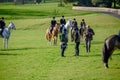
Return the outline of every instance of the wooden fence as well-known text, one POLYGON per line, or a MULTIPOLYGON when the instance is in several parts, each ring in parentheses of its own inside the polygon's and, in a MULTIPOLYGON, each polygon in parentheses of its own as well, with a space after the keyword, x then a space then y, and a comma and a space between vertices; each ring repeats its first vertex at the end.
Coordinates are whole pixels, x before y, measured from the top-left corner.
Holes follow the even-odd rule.
POLYGON ((91 11, 104 12, 110 12, 115 14, 120 15, 120 9, 115 9, 109 8, 105 8, 93 7, 85 7, 73 6, 72 9, 77 10, 82 10, 91 11))

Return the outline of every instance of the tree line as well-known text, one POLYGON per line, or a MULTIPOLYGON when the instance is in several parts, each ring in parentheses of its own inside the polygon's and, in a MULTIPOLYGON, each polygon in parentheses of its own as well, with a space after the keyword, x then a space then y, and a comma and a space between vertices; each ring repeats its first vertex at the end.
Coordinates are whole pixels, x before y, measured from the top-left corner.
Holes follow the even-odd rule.
MULTIPOLYGON (((89 6, 102 7, 106 7, 111 8, 112 7, 116 8, 116 5, 119 5, 120 7, 120 0, 67 0, 68 1, 77 1, 77 4, 75 5, 82 6, 89 6)), ((66 0, 65 0, 65 1, 66 1, 66 0)))
MULTIPOLYGON (((73 5, 82 6, 89 6, 102 7, 106 7, 111 8, 112 7, 116 8, 116 5, 119 5, 120 7, 120 0, 59 0, 59 1, 62 6, 63 3, 62 2, 66 3, 71 2, 76 2, 78 3, 73 5)), ((40 1, 44 1, 45 2, 47 0, 36 0, 39 2, 40 1)))
POLYGON ((106 7, 111 8, 112 7, 116 8, 116 6, 119 6, 120 9, 120 0, 0 0, 0 2, 20 2, 24 4, 26 1, 32 1, 38 3, 50 1, 58 1, 62 7, 64 1, 64 3, 74 2, 76 2, 78 3, 73 5, 76 6, 89 6, 102 7, 106 7))

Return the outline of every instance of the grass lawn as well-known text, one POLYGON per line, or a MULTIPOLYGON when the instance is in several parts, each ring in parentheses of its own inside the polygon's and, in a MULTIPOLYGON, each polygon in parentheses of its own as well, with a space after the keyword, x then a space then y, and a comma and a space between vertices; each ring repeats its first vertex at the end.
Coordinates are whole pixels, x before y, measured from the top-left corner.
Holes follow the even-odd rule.
POLYGON ((0 38, 0 80, 119 80, 120 72, 120 51, 116 50, 112 56, 112 60, 109 60, 109 64, 110 68, 109 69, 105 69, 102 62, 101 57, 101 52, 103 43, 106 37, 113 34, 117 34, 120 29, 120 19, 115 18, 108 15, 94 12, 81 11, 77 11, 71 10, 70 6, 69 5, 65 7, 57 7, 56 3, 45 3, 47 4, 33 5, 16 5, 0 6, 0 10, 3 10, 3 12, 0 11, 0 16, 5 16, 6 18, 6 22, 7 26, 10 21, 13 21, 16 26, 17 30, 15 31, 11 31, 11 36, 9 42, 9 49, 3 49, 3 45, 2 38, 0 38), (50 21, 52 16, 54 15, 58 16, 56 18, 58 22, 59 20, 64 13, 65 15, 66 20, 72 19, 75 17, 77 20, 79 25, 82 18, 84 18, 85 19, 87 24, 91 25, 95 32, 95 35, 93 40, 90 54, 87 54, 85 50, 84 42, 81 42, 80 47, 80 56, 76 57, 72 55, 74 55, 74 43, 70 41, 70 37, 69 39, 68 46, 65 52, 65 57, 64 58, 60 56, 60 51, 59 38, 58 41, 58 45, 56 46, 52 46, 48 45, 46 40, 45 37, 45 33, 46 29, 50 26, 50 21), (58 13, 51 13, 55 11, 53 10, 58 10, 58 13), (47 5, 51 5, 48 9, 47 5), (8 11, 12 9, 12 12, 8 11), (8 13, 6 12, 10 12, 10 14, 8 13), (37 12, 39 13, 37 16, 37 12), (52 5, 56 5, 55 9, 55 6, 52 5))

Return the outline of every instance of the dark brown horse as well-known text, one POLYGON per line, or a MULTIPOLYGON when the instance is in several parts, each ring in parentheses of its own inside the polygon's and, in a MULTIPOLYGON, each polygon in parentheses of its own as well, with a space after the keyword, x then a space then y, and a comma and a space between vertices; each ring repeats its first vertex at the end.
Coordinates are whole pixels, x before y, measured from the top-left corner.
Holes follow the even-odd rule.
POLYGON ((105 41, 102 49, 102 59, 106 68, 110 67, 108 65, 108 61, 110 57, 114 51, 114 50, 118 48, 119 50, 120 48, 120 37, 117 35, 113 35, 109 36, 105 41))
POLYGON ((56 23, 55 27, 54 27, 51 35, 50 28, 47 29, 46 32, 45 36, 48 41, 50 44, 51 46, 51 40, 53 37, 54 45, 58 44, 57 43, 58 33, 58 29, 60 24, 58 23, 56 23))

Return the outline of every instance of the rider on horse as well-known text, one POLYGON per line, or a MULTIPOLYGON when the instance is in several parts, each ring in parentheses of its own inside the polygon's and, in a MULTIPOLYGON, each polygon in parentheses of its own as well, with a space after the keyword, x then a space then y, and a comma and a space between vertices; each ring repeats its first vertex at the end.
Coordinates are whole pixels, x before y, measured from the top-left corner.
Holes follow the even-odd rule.
POLYGON ((52 34, 53 29, 55 26, 57 22, 56 21, 54 16, 51 21, 51 25, 50 32, 52 34))
POLYGON ((80 24, 80 32, 82 35, 82 31, 83 33, 86 27, 86 24, 84 19, 83 18, 80 24))
POLYGON ((71 33, 73 29, 74 31, 77 27, 78 28, 76 19, 74 18, 72 24, 72 26, 71 33))
POLYGON ((61 19, 60 18, 60 23, 61 25, 65 25, 66 23, 66 21, 63 15, 61 19))
POLYGON ((63 28, 66 23, 66 21, 63 15, 62 18, 60 20, 60 29, 59 27, 60 34, 62 32, 63 28))
POLYGON ((80 24, 81 28, 85 28, 86 26, 85 20, 83 18, 80 24))
POLYGON ((73 25, 72 29, 74 29, 78 28, 76 19, 74 17, 73 21, 73 25))
POLYGON ((6 25, 4 21, 4 17, 3 16, 0 20, 0 35, 2 35, 3 29, 4 31, 5 25, 6 25))

